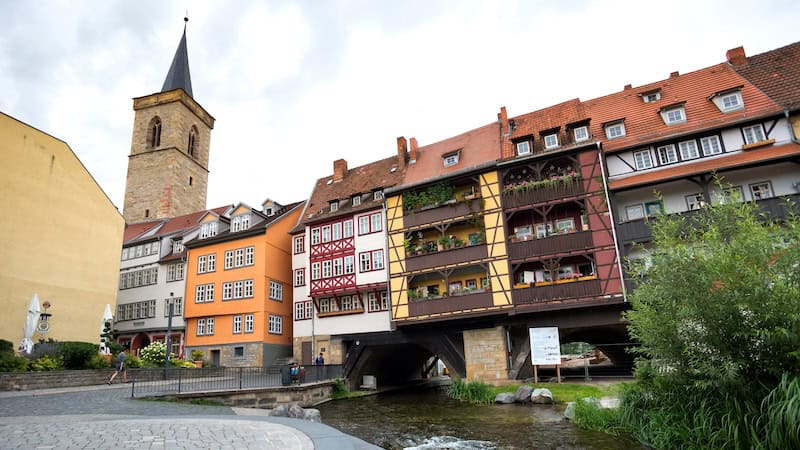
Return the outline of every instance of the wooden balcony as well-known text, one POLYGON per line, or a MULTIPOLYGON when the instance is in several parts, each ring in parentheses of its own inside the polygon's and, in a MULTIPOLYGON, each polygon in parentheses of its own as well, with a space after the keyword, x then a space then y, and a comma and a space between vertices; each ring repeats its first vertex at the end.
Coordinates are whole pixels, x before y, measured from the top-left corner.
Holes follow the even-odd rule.
MULTIPOLYGON (((650 228, 650 224, 648 220, 641 219, 617 224, 617 232, 619 241, 623 246, 635 243, 647 242, 652 240, 652 232, 650 228)), ((768 217, 773 219, 784 220, 789 214, 789 209, 784 198, 787 198, 794 203, 794 209, 795 213, 800 213, 800 194, 794 194, 784 197, 775 197, 757 201, 758 208, 768 217)), ((689 217, 698 213, 698 211, 685 211, 687 212, 676 213, 689 217)))
POLYGON ((577 232, 572 234, 554 235, 539 239, 532 238, 531 240, 511 242, 508 247, 509 259, 514 260, 530 258, 540 255, 551 255, 566 252, 589 249, 593 247, 593 240, 590 232, 577 232))
POLYGON ((520 305, 546 302, 556 300, 597 296, 602 294, 600 281, 596 279, 591 280, 575 281, 558 284, 554 284, 543 286, 539 286, 522 289, 513 289, 512 294, 512 300, 515 305, 520 305))
POLYGON ((542 187, 515 192, 504 192, 502 195, 503 208, 512 208, 519 207, 571 197, 578 196, 585 193, 582 180, 578 179, 567 183, 558 183, 554 185, 542 187))
POLYGON ((449 204, 428 207, 417 210, 409 211, 404 211, 403 223, 406 228, 452 219, 468 215, 471 213, 482 211, 481 198, 449 204))
POLYGON ((492 292, 480 292, 450 296, 433 299, 420 299, 414 300, 409 303, 409 315, 413 317, 417 316, 455 312, 480 308, 485 308, 493 306, 492 296, 492 292))
POLYGON ((406 258, 406 271, 414 271, 436 267, 478 260, 483 259, 488 257, 488 250, 486 244, 479 244, 470 246, 410 257, 406 258))

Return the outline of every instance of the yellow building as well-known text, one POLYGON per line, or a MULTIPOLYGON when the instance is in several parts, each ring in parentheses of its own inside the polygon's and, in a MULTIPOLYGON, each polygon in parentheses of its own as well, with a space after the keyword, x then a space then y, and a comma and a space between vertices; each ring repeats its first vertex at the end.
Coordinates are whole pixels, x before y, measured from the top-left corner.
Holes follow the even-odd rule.
POLYGON ((0 206, 5 213, 0 221, 0 306, 0 338, 12 341, 17 347, 22 339, 24 319, 33 294, 37 293, 41 301, 50 303, 49 331, 45 334, 35 333, 33 340, 52 338, 59 341, 99 342, 101 320, 106 304, 116 305, 119 254, 124 226, 123 217, 66 143, 0 112, 0 206))

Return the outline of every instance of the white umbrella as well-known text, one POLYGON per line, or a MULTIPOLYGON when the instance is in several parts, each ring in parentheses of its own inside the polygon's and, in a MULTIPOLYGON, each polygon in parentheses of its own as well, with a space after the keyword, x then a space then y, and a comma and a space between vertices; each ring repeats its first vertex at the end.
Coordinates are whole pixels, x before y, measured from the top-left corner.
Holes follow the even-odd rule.
POLYGON ((20 351, 27 354, 31 353, 34 345, 32 339, 33 335, 36 330, 38 322, 40 318, 40 310, 38 294, 34 294, 26 314, 26 320, 23 329, 23 339, 20 345, 20 351))
POLYGON ((103 316, 100 327, 101 334, 100 353, 105 355, 110 354, 110 350, 108 344, 105 342, 106 338, 102 336, 105 331, 105 327, 106 323, 110 323, 113 319, 111 308, 108 303, 105 308, 103 316))

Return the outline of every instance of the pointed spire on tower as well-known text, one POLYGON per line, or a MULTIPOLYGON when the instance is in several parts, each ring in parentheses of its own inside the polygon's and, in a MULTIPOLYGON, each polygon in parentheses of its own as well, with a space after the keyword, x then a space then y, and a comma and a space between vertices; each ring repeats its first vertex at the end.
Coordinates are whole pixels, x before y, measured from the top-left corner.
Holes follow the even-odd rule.
POLYGON ((162 88, 162 92, 173 90, 181 87, 189 96, 193 97, 186 41, 186 24, 188 21, 188 17, 184 17, 185 24, 183 34, 175 54, 162 88))

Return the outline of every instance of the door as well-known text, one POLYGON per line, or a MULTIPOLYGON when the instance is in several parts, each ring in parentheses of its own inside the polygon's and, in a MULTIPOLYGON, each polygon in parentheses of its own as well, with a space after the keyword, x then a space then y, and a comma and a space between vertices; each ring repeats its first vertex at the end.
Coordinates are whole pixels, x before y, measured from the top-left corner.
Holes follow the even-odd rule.
POLYGON ((211 363, 212 367, 219 367, 220 365, 220 350, 211 350, 211 363))
POLYGON ((302 342, 301 347, 301 365, 308 366, 312 364, 312 341, 302 342))

